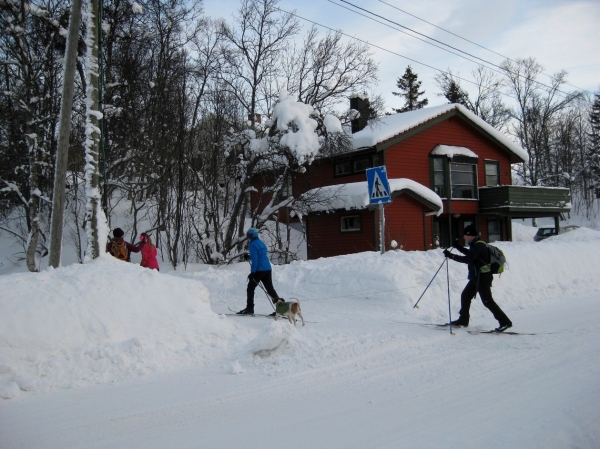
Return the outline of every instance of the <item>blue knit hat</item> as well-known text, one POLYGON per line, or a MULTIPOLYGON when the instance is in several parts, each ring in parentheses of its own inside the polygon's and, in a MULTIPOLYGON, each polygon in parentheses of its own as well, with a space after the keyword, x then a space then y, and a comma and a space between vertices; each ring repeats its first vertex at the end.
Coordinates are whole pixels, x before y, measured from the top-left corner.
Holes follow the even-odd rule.
POLYGON ((258 238, 258 229, 256 228, 249 228, 247 232, 247 237, 251 240, 258 238))

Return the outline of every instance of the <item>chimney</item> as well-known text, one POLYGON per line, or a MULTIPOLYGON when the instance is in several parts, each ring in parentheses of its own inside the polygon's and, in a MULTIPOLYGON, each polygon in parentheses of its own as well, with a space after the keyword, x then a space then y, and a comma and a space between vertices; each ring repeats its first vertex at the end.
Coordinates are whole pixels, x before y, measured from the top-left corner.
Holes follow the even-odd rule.
POLYGON ((367 126, 368 120, 370 113, 370 104, 368 98, 355 97, 350 99, 350 108, 359 112, 360 115, 357 119, 351 120, 351 130, 353 134, 363 129, 367 126))
MULTIPOLYGON (((256 123, 260 124, 262 119, 262 118, 261 114, 257 113, 255 113, 254 116, 254 123, 256 123)), ((248 121, 252 122, 252 114, 248 114, 248 121)))

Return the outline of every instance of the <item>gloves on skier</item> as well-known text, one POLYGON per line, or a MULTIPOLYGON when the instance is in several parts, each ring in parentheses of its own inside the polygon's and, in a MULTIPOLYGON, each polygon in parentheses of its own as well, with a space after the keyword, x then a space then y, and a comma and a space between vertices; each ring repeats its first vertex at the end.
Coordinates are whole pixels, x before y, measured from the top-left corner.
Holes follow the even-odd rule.
POLYGON ((452 253, 446 249, 443 252, 444 256, 447 258, 452 259, 453 257, 452 253))

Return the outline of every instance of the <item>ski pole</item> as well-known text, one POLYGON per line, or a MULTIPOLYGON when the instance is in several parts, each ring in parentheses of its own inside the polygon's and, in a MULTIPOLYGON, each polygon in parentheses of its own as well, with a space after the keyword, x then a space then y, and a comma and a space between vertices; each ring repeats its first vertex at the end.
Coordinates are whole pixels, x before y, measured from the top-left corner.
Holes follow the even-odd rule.
MULTIPOLYGON (((274 311, 276 310, 272 299, 264 287, 261 283, 256 281, 252 278, 252 282, 254 282, 259 286, 261 287, 268 299, 271 298, 270 303, 271 304, 274 311)), ((249 259, 248 262, 252 265, 249 259)), ((250 283, 250 278, 248 280, 250 283)))
POLYGON ((272 307, 274 311, 276 310, 274 305, 273 300, 264 287, 260 282, 256 283, 259 285, 264 292, 268 299, 270 299, 269 301, 272 306, 272 307))
POLYGON ((413 308, 418 308, 417 306, 420 301, 424 295, 439 272, 447 260, 446 257, 440 266, 423 292, 417 301, 414 305, 413 308))

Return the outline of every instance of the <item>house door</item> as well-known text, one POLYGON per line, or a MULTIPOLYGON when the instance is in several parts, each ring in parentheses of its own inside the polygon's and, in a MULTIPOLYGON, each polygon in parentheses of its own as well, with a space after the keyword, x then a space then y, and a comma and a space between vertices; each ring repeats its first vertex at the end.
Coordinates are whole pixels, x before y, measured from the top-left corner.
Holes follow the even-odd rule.
POLYGON ((434 242, 438 234, 439 236, 440 247, 449 248, 454 240, 460 237, 460 243, 464 245, 464 239, 462 239, 462 234, 465 226, 475 223, 475 217, 466 215, 454 216, 449 217, 443 215, 434 222, 434 242))

